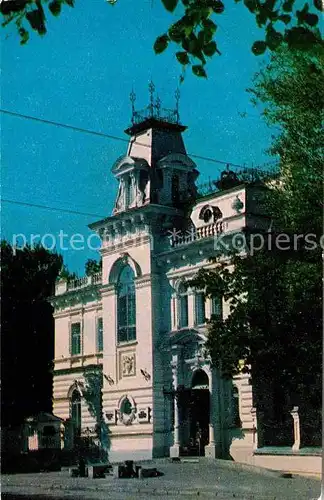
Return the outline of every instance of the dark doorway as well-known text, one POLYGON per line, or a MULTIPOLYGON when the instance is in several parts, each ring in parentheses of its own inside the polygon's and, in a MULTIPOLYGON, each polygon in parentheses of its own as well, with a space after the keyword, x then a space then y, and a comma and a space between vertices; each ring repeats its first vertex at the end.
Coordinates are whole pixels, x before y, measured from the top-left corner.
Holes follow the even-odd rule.
POLYGON ((209 442, 209 431, 210 409, 210 403, 209 380, 207 374, 202 370, 196 370, 193 376, 189 409, 189 432, 190 454, 204 456, 204 448, 209 442))
POLYGON ((204 455, 204 448, 209 442, 209 424, 210 402, 210 394, 208 389, 195 389, 191 391, 190 416, 190 442, 191 454, 202 456, 204 455))

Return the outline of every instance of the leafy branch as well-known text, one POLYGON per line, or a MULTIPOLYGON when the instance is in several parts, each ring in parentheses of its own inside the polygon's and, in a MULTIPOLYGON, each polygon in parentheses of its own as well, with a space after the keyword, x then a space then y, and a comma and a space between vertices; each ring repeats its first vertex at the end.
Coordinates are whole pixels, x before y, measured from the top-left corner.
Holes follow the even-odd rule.
MULTIPOLYGON (((156 54, 162 54, 172 43, 179 47, 175 55, 177 62, 184 68, 190 65, 194 76, 207 78, 206 66, 208 59, 221 54, 216 38, 218 25, 217 18, 226 10, 223 0, 161 0, 163 7, 170 13, 176 13, 177 20, 169 26, 166 32, 157 37, 154 44, 154 50, 156 54)), ((313 0, 312 7, 306 2, 301 10, 298 9, 299 0, 233 0, 237 3, 242 2, 249 11, 254 15, 257 26, 264 29, 266 39, 255 41, 252 46, 252 52, 256 55, 264 54, 266 50, 275 51, 284 43, 291 49, 307 50, 317 44, 323 46, 322 36, 318 28, 319 17, 316 11, 323 12, 323 5, 321 0, 313 0)), ((74 7, 74 0, 7 0, 0 3, 0 11, 3 17, 2 27, 15 22, 20 38, 20 43, 25 44, 29 38, 29 33, 24 25, 26 20, 31 29, 43 36, 46 32, 46 19, 45 8, 52 16, 60 16, 63 4, 74 7)), ((107 0, 111 5, 115 5, 118 0, 107 0)))

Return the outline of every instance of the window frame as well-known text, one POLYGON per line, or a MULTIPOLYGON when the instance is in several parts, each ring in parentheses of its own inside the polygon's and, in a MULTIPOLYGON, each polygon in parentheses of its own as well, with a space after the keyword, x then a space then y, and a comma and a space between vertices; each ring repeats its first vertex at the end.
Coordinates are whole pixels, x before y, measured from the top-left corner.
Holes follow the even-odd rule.
POLYGON ((82 334, 82 327, 80 319, 79 321, 75 321, 71 322, 70 327, 70 355, 73 356, 78 356, 82 355, 82 338, 81 340, 82 334), (79 325, 79 333, 76 335, 74 331, 73 333, 73 328, 75 325, 79 325), (78 348, 76 353, 75 347, 75 337, 77 337, 78 341, 78 348))
POLYGON ((234 428, 241 428, 242 426, 241 414, 240 399, 240 392, 238 387, 234 384, 232 384, 231 391, 231 427, 234 428))
POLYGON ((179 204, 180 200, 180 178, 179 173, 175 172, 173 172, 171 179, 171 200, 175 206, 176 205, 179 204))
POLYGON ((200 290, 195 290, 194 295, 194 322, 195 326, 202 326, 206 324, 206 299, 204 291, 200 290), (197 298, 198 296, 202 296, 203 314, 203 321, 199 321, 198 303, 197 298))
POLYGON ((210 312, 211 317, 215 315, 217 319, 223 319, 223 297, 220 295, 216 296, 211 297, 210 302, 210 312), (219 302, 218 301, 218 306, 219 312, 215 312, 215 302, 216 298, 219 302))
POLYGON ((178 289, 177 298, 177 317, 178 329, 187 328, 189 327, 189 302, 188 297, 189 293, 187 288, 186 290, 185 287, 183 283, 181 283, 178 289), (184 300, 185 302, 185 306, 186 312, 184 316, 183 312, 184 308, 183 309, 184 300), (186 318, 186 321, 182 321, 185 315, 186 318))
POLYGON ((103 352, 104 348, 103 322, 103 318, 102 316, 98 316, 96 319, 96 352, 101 353, 103 352), (101 329, 99 329, 99 326, 101 322, 101 329))
POLYGON ((133 184, 131 175, 127 175, 125 179, 125 207, 126 209, 129 208, 133 201, 133 194, 132 192, 133 184))
POLYGON ((82 425, 82 398, 80 392, 76 389, 74 389, 71 395, 70 400, 70 414, 71 422, 72 422, 75 434, 75 437, 80 437, 81 433, 82 425), (74 418, 74 413, 76 410, 76 414, 77 418, 74 418))
POLYGON ((135 276, 133 268, 128 264, 121 269, 117 283, 116 299, 117 311, 117 326, 116 330, 117 338, 117 343, 118 345, 127 343, 136 342, 136 299, 135 276), (132 271, 132 280, 125 283, 121 283, 120 281, 123 271, 128 268, 132 271), (121 300, 124 296, 126 298, 125 303, 125 310, 122 314, 121 305, 121 300), (126 294, 120 296, 121 288, 126 286, 126 294), (121 324, 120 318, 123 313, 125 316, 125 324, 121 324), (121 338, 121 334, 122 330, 126 330, 126 338, 121 338), (133 316, 133 322, 130 322, 130 320, 133 316))

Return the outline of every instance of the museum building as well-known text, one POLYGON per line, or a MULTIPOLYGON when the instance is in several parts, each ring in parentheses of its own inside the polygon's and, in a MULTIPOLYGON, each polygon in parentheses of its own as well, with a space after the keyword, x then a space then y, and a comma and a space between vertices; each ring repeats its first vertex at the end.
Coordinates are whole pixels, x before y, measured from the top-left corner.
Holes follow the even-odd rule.
POLYGON ((234 173, 228 168, 221 173, 222 184, 213 182, 203 194, 197 187, 198 170, 196 164, 187 153, 183 137, 186 127, 180 124, 178 109, 164 110, 151 92, 151 104, 144 111, 138 112, 133 109, 131 126, 125 131, 129 138, 127 150, 113 165, 112 173, 116 181, 116 196, 112 215, 88 226, 101 237, 102 272, 71 281, 59 278, 53 300, 55 324, 55 347, 53 397, 53 413, 66 422, 66 446, 73 447, 74 440, 81 436, 91 436, 108 449, 110 460, 140 459, 166 456, 201 455, 212 457, 231 457, 246 462, 256 447, 256 415, 252 400, 252 388, 248 375, 242 374, 229 381, 222 378, 204 350, 209 319, 213 315, 225 318, 230 308, 221 295, 206 299, 203 291, 186 286, 201 268, 211 269, 216 265, 209 260, 217 254, 226 261, 224 242, 231 240, 247 228, 265 228, 266 219, 258 205, 262 195, 262 187, 238 182, 234 173), (97 414, 88 402, 90 380, 99 382, 90 389, 98 399, 97 414), (104 439, 98 423, 102 423, 107 429, 104 439))

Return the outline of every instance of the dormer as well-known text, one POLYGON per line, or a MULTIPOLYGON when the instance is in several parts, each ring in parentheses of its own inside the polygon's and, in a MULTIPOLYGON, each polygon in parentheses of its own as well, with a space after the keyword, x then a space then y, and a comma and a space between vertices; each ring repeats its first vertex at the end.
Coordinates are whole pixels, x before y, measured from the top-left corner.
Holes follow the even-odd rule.
POLYGON ((144 159, 125 156, 117 160, 112 168, 112 172, 119 183, 117 195, 113 214, 115 214, 133 208, 142 206, 150 201, 150 168, 146 160, 144 159))
POLYGON ((157 162, 156 167, 156 176, 158 180, 156 187, 156 193, 157 203, 177 207, 189 203, 194 203, 196 199, 197 191, 195 183, 199 173, 194 162, 185 154, 171 153, 157 162))
POLYGON ((209 224, 213 222, 217 222, 218 220, 222 219, 223 215, 222 212, 219 207, 214 205, 206 204, 201 209, 199 213, 199 220, 202 220, 205 224, 209 224))

